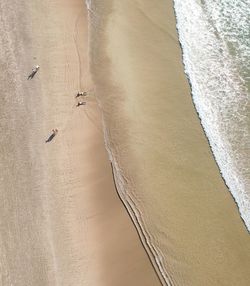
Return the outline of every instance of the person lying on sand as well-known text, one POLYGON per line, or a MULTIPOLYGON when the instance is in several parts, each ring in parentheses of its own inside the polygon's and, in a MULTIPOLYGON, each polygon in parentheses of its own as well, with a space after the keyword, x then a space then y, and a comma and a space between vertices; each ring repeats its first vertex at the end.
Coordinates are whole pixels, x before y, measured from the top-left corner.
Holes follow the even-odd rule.
POLYGON ((47 143, 53 140, 53 139, 56 135, 58 133, 58 129, 54 129, 53 128, 52 133, 49 137, 45 142, 46 143, 47 143))
POLYGON ((76 106, 77 107, 81 106, 82 105, 86 105, 86 102, 78 102, 76 106))
POLYGON ((31 74, 29 75, 27 79, 29 80, 33 78, 39 69, 41 67, 38 65, 36 65, 32 70, 31 74))
POLYGON ((87 92, 78 92, 76 96, 75 95, 76 98, 82 96, 87 96, 87 92))

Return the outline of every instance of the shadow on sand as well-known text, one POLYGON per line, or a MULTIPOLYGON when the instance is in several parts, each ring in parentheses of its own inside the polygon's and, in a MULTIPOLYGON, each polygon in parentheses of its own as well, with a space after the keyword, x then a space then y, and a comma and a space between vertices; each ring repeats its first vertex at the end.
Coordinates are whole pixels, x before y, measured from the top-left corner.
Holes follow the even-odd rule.
POLYGON ((33 78, 37 72, 39 70, 34 70, 34 72, 33 70, 29 76, 28 76, 27 80, 29 80, 33 79, 33 78))
POLYGON ((58 131, 59 130, 56 129, 52 130, 52 133, 45 142, 46 143, 51 142, 54 138, 56 135, 58 131))
POLYGON ((47 140, 44 142, 47 143, 49 142, 52 141, 55 136, 55 134, 51 134, 47 140))

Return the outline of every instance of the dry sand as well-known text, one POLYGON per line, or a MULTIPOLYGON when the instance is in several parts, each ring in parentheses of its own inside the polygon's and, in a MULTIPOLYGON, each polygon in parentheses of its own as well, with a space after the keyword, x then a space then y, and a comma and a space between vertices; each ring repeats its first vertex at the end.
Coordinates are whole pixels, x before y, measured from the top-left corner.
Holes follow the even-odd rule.
POLYGON ((87 42, 87 15, 83 0, 61 0, 29 1, 0 1, 1 38, 1 102, 0 176, 0 286, 55 286, 84 285, 88 286, 159 285, 159 281, 141 244, 135 229, 115 191, 110 165, 104 145, 100 115, 93 91, 88 69, 87 42), (75 107, 76 101, 74 97, 77 90, 91 90, 85 106, 75 107), (40 70, 31 81, 27 81, 27 75, 35 64, 40 64, 40 70), (50 143, 44 143, 54 127, 60 131, 50 143))
POLYGON ((180 48, 176 31, 172 1, 132 0, 125 1, 115 0, 103 3, 92 1, 95 5, 91 6, 92 26, 92 44, 91 42, 93 76, 107 128, 107 140, 110 149, 120 193, 126 205, 133 210, 132 215, 139 220, 138 228, 146 231, 147 244, 158 258, 155 262, 165 274, 166 285, 202 286, 206 285, 243 286, 250 285, 250 242, 249 235, 240 217, 237 207, 220 174, 199 121, 191 98, 189 85, 183 71, 180 48), (95 39, 96 31, 101 31, 95 39))

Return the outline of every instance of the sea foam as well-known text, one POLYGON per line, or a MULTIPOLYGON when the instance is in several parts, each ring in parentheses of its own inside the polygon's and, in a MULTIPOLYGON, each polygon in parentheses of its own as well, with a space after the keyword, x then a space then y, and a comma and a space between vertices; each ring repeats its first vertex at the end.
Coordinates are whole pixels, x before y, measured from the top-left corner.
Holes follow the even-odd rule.
POLYGON ((193 100, 215 157, 223 177, 238 205, 241 216, 250 231, 250 179, 249 162, 250 140, 249 115, 250 110, 249 105, 249 59, 250 51, 247 25, 249 17, 246 1, 210 0, 201 1, 189 0, 175 0, 174 5, 180 42, 182 46, 185 71, 191 83, 193 100))

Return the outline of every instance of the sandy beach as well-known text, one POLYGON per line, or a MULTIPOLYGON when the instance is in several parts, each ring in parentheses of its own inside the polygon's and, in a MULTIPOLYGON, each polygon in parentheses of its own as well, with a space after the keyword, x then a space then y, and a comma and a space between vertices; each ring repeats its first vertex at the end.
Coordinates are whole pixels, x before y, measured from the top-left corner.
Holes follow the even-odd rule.
POLYGON ((87 12, 84 1, 77 0, 29 1, 1 1, 0 5, 1 35, 0 39, 1 81, 0 129, 1 133, 0 148, 0 282, 1 286, 43 286, 48 285, 55 286, 84 285, 88 286, 161 285, 140 240, 136 230, 116 192, 109 160, 105 148, 100 114, 88 68, 88 35, 87 12), (79 90, 88 90, 86 105, 76 108, 77 101, 74 97, 79 90), (32 80, 27 81, 27 77, 37 63, 41 67, 32 80), (44 143, 56 127, 58 132, 51 142, 44 143))
POLYGON ((140 232, 146 248, 150 249, 152 261, 161 274, 163 284, 170 285, 198 286, 203 285, 250 285, 250 243, 248 231, 240 217, 237 207, 220 174, 192 101, 190 88, 185 75, 177 33, 172 1, 144 1, 122 1, 114 0, 103 3, 92 1, 91 12, 92 20, 91 41, 92 62, 91 66, 95 85, 106 125, 106 139, 115 172, 117 186, 121 196, 140 232))
POLYGON ((185 77, 172 0, 126 0, 88 1, 89 14, 83 0, 8 1, 1 0, 0 5, 0 80, 1 84, 0 113, 0 286, 158 286, 162 285, 195 286, 243 286, 250 285, 250 235, 241 219, 236 205, 220 174, 192 101, 190 87, 185 77), (35 65, 41 66, 32 80, 26 80, 35 65), (88 97, 74 98, 78 91, 88 91, 88 97), (53 129, 58 129, 58 133, 50 142, 46 143, 53 129), (85 101, 86 105, 75 107, 78 101, 85 101))

